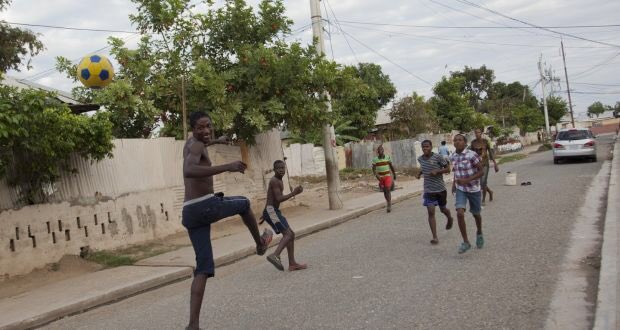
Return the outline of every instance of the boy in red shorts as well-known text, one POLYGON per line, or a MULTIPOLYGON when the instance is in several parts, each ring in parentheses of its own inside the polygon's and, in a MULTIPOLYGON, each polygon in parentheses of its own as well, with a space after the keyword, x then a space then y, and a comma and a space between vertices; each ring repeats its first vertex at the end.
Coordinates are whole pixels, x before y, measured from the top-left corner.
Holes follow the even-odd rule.
POLYGON ((372 167, 373 173, 379 182, 379 186, 380 190, 384 192, 384 196, 386 200, 387 204, 387 213, 391 212, 391 192, 394 188, 394 182, 396 178, 395 170, 392 164, 390 155, 384 155, 384 149, 382 145, 380 145, 377 150, 378 156, 372 160, 372 167))

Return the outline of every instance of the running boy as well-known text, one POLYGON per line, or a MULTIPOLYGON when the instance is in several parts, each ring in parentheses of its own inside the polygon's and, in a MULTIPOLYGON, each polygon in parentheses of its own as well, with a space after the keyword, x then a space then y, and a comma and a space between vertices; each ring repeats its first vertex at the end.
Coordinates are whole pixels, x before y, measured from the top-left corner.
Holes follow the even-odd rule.
POLYGON ((461 134, 457 134, 454 138, 454 144, 456 151, 451 155, 450 160, 453 165, 454 177, 452 188, 452 193, 456 195, 456 205, 458 224, 463 240, 463 242, 457 252, 464 253, 470 249, 471 245, 468 239, 465 221, 465 211, 467 203, 469 201, 470 211, 475 219, 477 230, 477 235, 476 244, 478 248, 482 248, 484 244, 484 240, 482 232, 481 203, 481 196, 480 179, 484 173, 482 163, 479 155, 471 150, 465 149, 466 145, 466 140, 465 136, 461 134))
POLYGON ((286 172, 285 163, 281 160, 276 160, 273 165, 275 175, 270 180, 268 189, 266 206, 263 212, 262 218, 270 225, 277 234, 283 234, 282 238, 273 254, 267 256, 267 260, 275 266, 279 271, 285 271, 279 255, 286 246, 289 263, 288 271, 293 271, 306 269, 308 265, 297 263, 294 256, 294 246, 295 234, 291 229, 286 219, 279 209, 281 203, 303 192, 303 187, 299 186, 293 189, 292 193, 285 195, 283 193, 284 187, 282 179, 286 172))
POLYGON ((434 245, 439 243, 436 227, 435 206, 439 206, 440 210, 447 218, 446 230, 450 230, 453 224, 453 219, 449 211, 446 207, 447 201, 447 193, 442 175, 450 172, 448 161, 440 155, 432 152, 432 141, 426 140, 421 143, 423 155, 417 158, 422 170, 417 176, 418 180, 424 174, 424 184, 423 205, 427 207, 429 224, 433 238, 430 243, 434 245))
POLYGON ((396 179, 396 174, 389 155, 385 155, 383 146, 381 144, 377 149, 378 156, 372 160, 372 167, 373 173, 379 182, 379 188, 384 192, 384 196, 386 200, 387 204, 387 213, 391 212, 391 192, 394 188, 394 182, 396 179))

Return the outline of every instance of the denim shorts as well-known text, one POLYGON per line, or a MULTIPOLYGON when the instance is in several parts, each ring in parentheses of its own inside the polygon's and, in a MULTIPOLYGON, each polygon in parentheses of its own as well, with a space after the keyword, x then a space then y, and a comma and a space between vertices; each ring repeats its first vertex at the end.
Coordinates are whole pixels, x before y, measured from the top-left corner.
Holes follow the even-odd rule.
POLYGON ((250 211, 250 203, 247 198, 239 196, 228 197, 208 195, 204 197, 185 202, 182 213, 182 224, 188 231, 189 236, 196 255, 196 266, 193 274, 207 274, 208 277, 213 277, 215 269, 210 235, 211 225, 221 219, 235 215, 243 215, 250 211))
POLYGON ((290 228, 288 223, 286 219, 282 214, 280 210, 269 205, 263 210, 263 218, 272 228, 276 234, 279 234, 290 228))
POLYGON ((469 201, 470 211, 473 215, 479 215, 481 212, 481 191, 475 192, 465 192, 457 188, 456 193, 456 198, 455 209, 466 209, 467 202, 469 201))

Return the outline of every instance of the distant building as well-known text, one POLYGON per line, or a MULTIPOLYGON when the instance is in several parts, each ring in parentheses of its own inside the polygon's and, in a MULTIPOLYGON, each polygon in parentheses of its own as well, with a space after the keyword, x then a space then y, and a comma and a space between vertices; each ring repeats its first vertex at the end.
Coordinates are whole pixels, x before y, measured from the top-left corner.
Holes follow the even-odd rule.
POLYGON ((1 79, 0 84, 8 86, 15 87, 19 89, 27 89, 25 88, 36 89, 56 93, 56 98, 60 101, 68 105, 72 112, 76 114, 79 114, 92 111, 99 110, 100 105, 94 104, 84 104, 74 99, 70 93, 52 88, 26 80, 4 75, 1 79))

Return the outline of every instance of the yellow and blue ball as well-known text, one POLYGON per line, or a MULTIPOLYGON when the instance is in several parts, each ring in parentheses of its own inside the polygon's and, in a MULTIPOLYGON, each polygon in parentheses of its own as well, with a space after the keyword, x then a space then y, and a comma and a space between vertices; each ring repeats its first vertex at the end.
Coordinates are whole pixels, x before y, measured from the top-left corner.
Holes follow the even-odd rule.
POLYGON ((113 80, 114 74, 113 66, 107 57, 95 54, 83 58, 78 65, 77 70, 77 74, 80 81, 87 87, 96 89, 105 87, 113 80))

